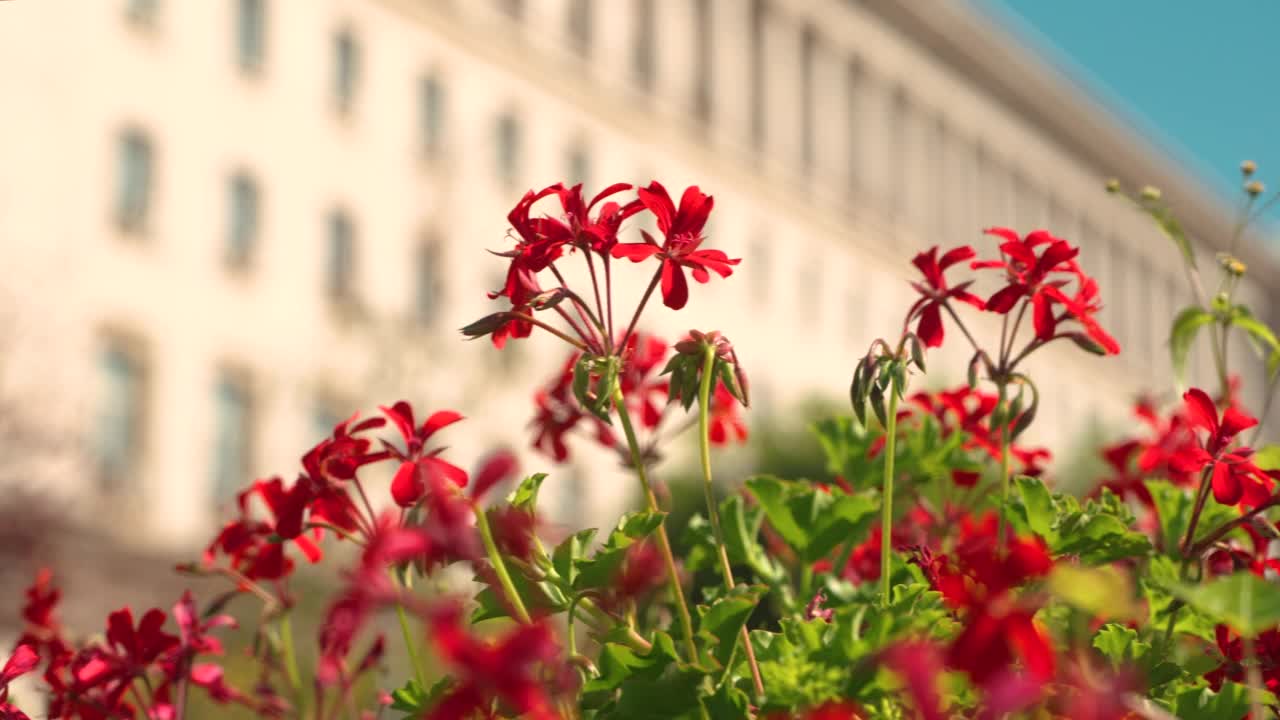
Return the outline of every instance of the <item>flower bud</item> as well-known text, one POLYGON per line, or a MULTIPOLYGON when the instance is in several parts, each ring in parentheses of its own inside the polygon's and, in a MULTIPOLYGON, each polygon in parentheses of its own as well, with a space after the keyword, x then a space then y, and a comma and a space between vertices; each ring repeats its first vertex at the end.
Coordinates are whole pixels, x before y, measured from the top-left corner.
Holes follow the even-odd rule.
POLYGON ((1250 177, 1255 172, 1257 167, 1255 162, 1251 160, 1241 162, 1240 169, 1244 177, 1250 177))
POLYGON ((1106 181, 1105 189, 1109 193, 1118 193, 1121 188, 1120 181, 1115 178, 1111 178, 1106 181))
POLYGON ((1150 201, 1157 201, 1161 199, 1162 193, 1160 189, 1154 186, 1148 185, 1141 188, 1140 196, 1143 200, 1150 201))
POLYGON ((489 335, 507 323, 509 312, 497 312, 484 317, 462 328, 461 332, 468 337, 473 338, 481 337, 489 335))
POLYGON ((1262 194, 1265 190, 1265 186, 1259 181, 1255 180, 1247 183, 1245 186, 1246 193, 1252 197, 1256 197, 1262 194))

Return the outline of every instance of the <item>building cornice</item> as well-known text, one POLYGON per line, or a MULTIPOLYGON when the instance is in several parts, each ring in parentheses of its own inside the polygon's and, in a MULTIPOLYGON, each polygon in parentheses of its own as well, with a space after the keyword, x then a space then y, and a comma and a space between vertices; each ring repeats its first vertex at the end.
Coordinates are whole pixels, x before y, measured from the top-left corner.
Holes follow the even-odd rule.
MULTIPOLYGON (((862 6, 912 40, 1035 127, 1102 178, 1116 178, 1129 187, 1156 185, 1189 234, 1214 252, 1227 249, 1236 219, 1234 210, 1221 201, 1220 196, 1092 94, 1087 88, 1050 64, 968 2, 905 2, 901 0, 863 0, 862 6)), ((1257 276, 1273 277, 1280 265, 1258 235, 1251 233, 1236 251, 1257 276)), ((1278 293, 1264 281, 1265 290, 1273 297, 1278 293)))

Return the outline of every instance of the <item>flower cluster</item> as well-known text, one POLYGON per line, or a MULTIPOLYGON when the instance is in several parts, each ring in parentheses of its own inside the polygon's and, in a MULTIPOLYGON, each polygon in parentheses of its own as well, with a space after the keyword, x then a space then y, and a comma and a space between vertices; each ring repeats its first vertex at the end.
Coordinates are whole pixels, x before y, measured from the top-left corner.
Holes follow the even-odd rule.
MULTIPOLYGON (((440 441, 463 417, 449 410, 421 414, 404 400, 344 421, 303 455, 293 481, 276 476, 250 481, 200 559, 179 569, 224 583, 223 593, 202 604, 188 591, 168 610, 112 611, 100 636, 76 639, 59 620, 61 593, 44 571, 26 592, 22 633, 0 671, 0 719, 186 720, 194 700, 269 718, 375 718, 593 720, 645 717, 814 720, 1064 717, 1095 720, 1274 716, 1280 705, 1280 610, 1275 602, 1278 451, 1243 441, 1258 426, 1226 364, 1229 330, 1246 332, 1280 364, 1280 340, 1232 297, 1244 265, 1225 257, 1223 291, 1180 313, 1171 342, 1175 365, 1198 327, 1210 326, 1222 397, 1192 387, 1166 416, 1144 401, 1136 411, 1141 433, 1102 449, 1113 473, 1084 499, 1052 489, 1049 452, 1020 440, 1037 415, 1039 392, 1021 362, 1058 338, 1103 356, 1120 350, 1098 323, 1098 285, 1079 268, 1079 249, 1041 229, 1023 236, 995 227, 999 256, 984 260, 970 247, 923 251, 912 261, 924 278, 896 343, 877 338, 856 365, 850 389, 854 415, 814 423, 826 470, 800 481, 759 473, 725 498, 713 473, 713 447, 746 438, 747 381, 732 343, 717 331, 693 331, 672 345, 637 328, 646 304, 659 287, 667 308, 687 308, 691 283, 729 276, 739 261, 704 245, 712 198, 691 186, 676 203, 656 181, 645 188, 614 184, 592 198, 559 184, 526 194, 509 214, 514 239, 503 287, 490 294, 512 305, 463 329, 500 347, 538 329, 571 345, 571 356, 536 394, 531 446, 556 463, 570 458, 574 433, 612 451, 639 483, 643 503, 606 531, 552 529, 538 512, 544 473, 518 478, 517 458, 504 449, 467 463, 448 456, 440 441), (669 502, 659 501, 650 472, 683 430, 695 435, 705 506, 671 542, 669 502), (965 386, 912 393, 910 383, 946 334, 959 328, 974 348, 965 386), (306 631, 311 653, 296 648, 298 568, 345 557, 322 613, 306 631), (222 670, 232 603, 254 605, 256 621, 244 652, 258 668, 251 685, 222 670), (613 260, 648 263, 654 273, 624 326, 614 324, 613 260), (1000 317, 999 344, 982 347, 958 311, 961 304, 1000 317), (9 685, 36 672, 47 706, 41 715, 18 709, 9 685), (407 661, 395 676, 377 615, 396 613, 407 661), (989 297, 974 294, 975 278, 947 280, 960 264, 1001 279, 989 297), (628 219, 650 213, 662 237, 619 238, 628 219), (591 286, 570 287, 566 258, 580 256, 591 286), (1018 339, 1029 314, 1030 338, 1018 339)), ((1164 210, 1154 214, 1172 238, 1181 236, 1164 210)))
POLYGON ((1006 316, 1017 310, 1006 348, 1002 347, 1002 357, 1013 348, 1013 339, 1028 307, 1031 312, 1034 336, 1014 357, 1022 357, 1039 346, 1061 338, 1068 338, 1100 354, 1118 354, 1119 344, 1097 323, 1096 315, 1101 309, 1097 282, 1082 271, 1077 261, 1079 249, 1041 229, 1021 237, 1013 230, 998 227, 986 230, 987 234, 1000 239, 998 259, 972 260, 978 255, 972 247, 962 246, 946 251, 939 259, 937 246, 917 255, 912 262, 924 277, 923 282, 913 284, 922 297, 908 310, 906 324, 917 321, 916 334, 928 347, 939 347, 945 338, 941 313, 945 312, 960 322, 951 301, 962 302, 983 311, 1006 316), (967 260, 971 270, 993 270, 1001 273, 1004 286, 984 300, 967 291, 974 279, 951 285, 944 275, 948 269, 967 260), (1078 329, 1060 329, 1074 322, 1078 329))

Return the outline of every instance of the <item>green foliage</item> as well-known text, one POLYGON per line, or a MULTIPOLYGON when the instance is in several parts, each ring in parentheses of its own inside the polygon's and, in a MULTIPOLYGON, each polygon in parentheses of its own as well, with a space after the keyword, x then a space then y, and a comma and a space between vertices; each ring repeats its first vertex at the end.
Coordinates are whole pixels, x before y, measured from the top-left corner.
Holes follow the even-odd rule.
POLYGON ((1146 557, 1151 551, 1151 544, 1146 536, 1133 528, 1134 520, 1132 512, 1115 494, 1104 490, 1099 499, 1086 501, 1083 505, 1073 496, 1050 492, 1040 479, 1022 476, 1016 479, 1019 501, 1010 506, 1011 520, 1019 529, 1042 536, 1054 555, 1076 555, 1086 565, 1101 565, 1122 559, 1146 557))
POLYGON ((1189 605, 1216 621, 1226 624, 1242 636, 1252 637, 1280 623, 1280 594, 1275 585, 1262 579, 1250 572, 1240 572, 1202 585, 1170 584, 1169 591, 1189 605))
POLYGON ((759 503, 771 525, 804 562, 811 563, 827 556, 839 544, 849 542, 865 535, 874 519, 880 503, 869 494, 849 494, 825 492, 808 483, 785 481, 769 476, 757 476, 748 480, 745 485, 759 503))

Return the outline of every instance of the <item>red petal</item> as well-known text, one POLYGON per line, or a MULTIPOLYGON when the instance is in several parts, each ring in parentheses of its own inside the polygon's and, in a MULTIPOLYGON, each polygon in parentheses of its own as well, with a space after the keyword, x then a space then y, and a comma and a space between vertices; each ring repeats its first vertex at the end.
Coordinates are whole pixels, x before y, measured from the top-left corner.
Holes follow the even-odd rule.
POLYGON ((425 486, 419 474, 417 464, 411 461, 406 461, 401 464, 394 477, 391 486, 391 493, 394 500, 399 507, 411 507, 421 498, 425 490, 425 486))
POLYGON ((646 243, 620 243, 613 248, 611 253, 614 258, 624 258, 632 260, 634 262, 640 262, 652 256, 661 250, 658 246, 646 243))
POLYGON ((1243 490, 1240 480, 1227 463, 1219 462, 1214 465, 1212 477, 1212 484, 1214 497, 1220 504, 1232 506, 1239 503, 1243 495, 1243 490))
POLYGON ((937 263, 940 270, 944 270, 957 263, 975 257, 976 253, 972 247, 968 246, 960 246, 946 252, 937 263))
POLYGON ((675 206, 664 186, 653 180, 648 187, 639 189, 637 195, 646 208, 655 215, 660 230, 665 234, 670 230, 675 212, 675 206))
POLYGON ((662 265, 661 285, 665 305, 672 309, 678 310, 683 308, 687 302, 688 296, 688 286, 682 267, 673 261, 667 260, 662 265))
POLYGON ((1056 323, 1050 298, 1042 292, 1032 295, 1033 320, 1036 336, 1040 341, 1046 341, 1052 338, 1056 327, 1056 323))
POLYGON ((496 485, 505 481, 515 474, 518 468, 518 462, 514 454, 506 450, 500 450, 486 459, 477 472, 472 491, 472 498, 478 500, 496 485))
POLYGON ((940 347, 944 338, 944 332, 939 308, 937 303, 930 303, 923 308, 920 315, 920 320, 917 326, 917 334, 927 347, 940 347))
POLYGON ((991 227, 984 230, 984 234, 990 235, 1002 238, 1008 241, 1015 242, 1019 242, 1020 238, 1016 232, 1009 228, 997 227, 991 227))
POLYGON ((443 410, 435 413, 425 420, 420 430, 421 439, 424 442, 430 438, 433 434, 444 427, 455 423, 463 419, 463 416, 456 412, 448 410, 443 410))
POLYGON ((1184 398, 1188 419, 1193 426, 1217 434, 1219 427, 1218 417, 1215 404, 1204 391, 1197 388, 1191 388, 1184 394, 1184 398))
POLYGON ((1225 439, 1231 438, 1243 431, 1258 424, 1256 419, 1239 410, 1234 407, 1228 407, 1223 414, 1220 432, 1222 437, 1225 439))
POLYGON ((459 487, 465 487, 468 482, 468 476, 465 471, 437 457, 429 456, 422 458, 419 462, 425 472, 437 479, 441 478, 459 487))
POLYGON ((992 295, 986 303, 986 309, 1001 314, 1009 312, 1020 298, 1026 295, 1028 291, 1027 286, 1015 283, 1009 285, 992 295))

